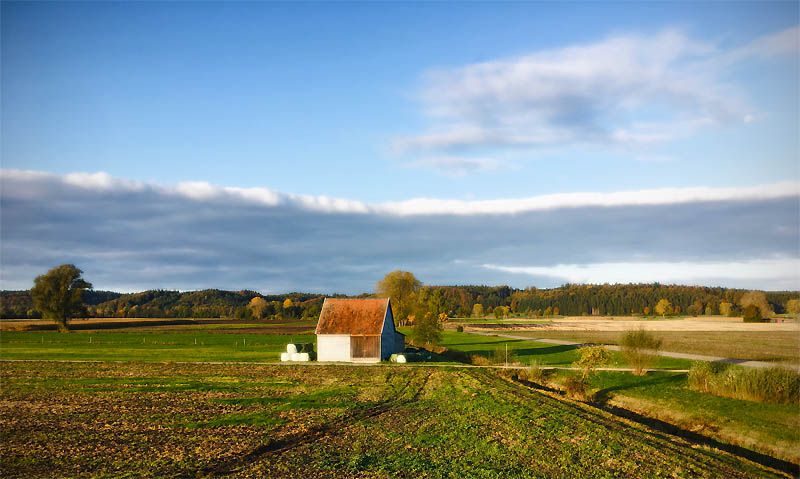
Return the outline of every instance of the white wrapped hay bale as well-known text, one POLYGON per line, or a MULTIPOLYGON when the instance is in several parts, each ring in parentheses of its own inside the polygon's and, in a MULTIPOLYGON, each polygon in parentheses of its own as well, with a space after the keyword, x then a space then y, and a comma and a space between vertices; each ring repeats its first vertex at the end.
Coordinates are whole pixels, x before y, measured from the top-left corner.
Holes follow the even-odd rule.
POLYGON ((293 361, 299 361, 300 353, 295 352, 290 354, 290 360, 293 361))
POLYGON ((306 362, 310 361, 310 357, 309 353, 304 353, 306 352, 302 353, 298 353, 298 357, 297 361, 306 362))
POLYGON ((390 356, 390 362, 399 363, 405 363, 407 362, 404 354, 400 353, 395 353, 390 356))
POLYGON ((292 354, 298 353, 297 346, 294 344, 290 344, 287 344, 287 353, 292 354))
POLYGON ((282 362, 286 362, 291 360, 291 357, 289 353, 281 353, 281 354, 280 358, 282 362))

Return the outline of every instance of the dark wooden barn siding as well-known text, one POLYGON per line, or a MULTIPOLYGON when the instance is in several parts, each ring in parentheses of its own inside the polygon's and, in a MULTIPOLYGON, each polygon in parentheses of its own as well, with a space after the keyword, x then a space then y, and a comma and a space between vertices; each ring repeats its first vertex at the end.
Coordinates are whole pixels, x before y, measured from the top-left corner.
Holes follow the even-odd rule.
POLYGON ((380 336, 350 336, 351 354, 351 358, 380 358, 380 336))

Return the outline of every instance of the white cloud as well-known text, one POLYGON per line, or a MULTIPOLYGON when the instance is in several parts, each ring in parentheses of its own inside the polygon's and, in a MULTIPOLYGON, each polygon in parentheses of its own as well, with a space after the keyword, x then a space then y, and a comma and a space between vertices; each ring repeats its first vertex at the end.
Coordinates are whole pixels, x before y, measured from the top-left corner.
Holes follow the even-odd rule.
MULTIPOLYGON (((47 189, 66 186, 99 193, 110 192, 137 192, 150 191, 156 194, 179 196, 193 201, 222 203, 233 202, 268 207, 283 206, 323 213, 377 214, 399 216, 432 215, 500 215, 571 208, 669 205, 702 202, 737 201, 757 201, 800 196, 800 182, 790 181, 747 187, 690 187, 624 191, 607 193, 593 192, 562 193, 529 197, 474 201, 451 199, 417 198, 396 202, 370 204, 354 200, 321 196, 288 194, 261 187, 245 188, 220 186, 205 182, 181 182, 176 187, 144 183, 115 178, 105 173, 59 175, 48 173, 13 170, 0 170, 0 177, 6 194, 10 196, 46 195, 47 189)), ((470 158, 472 159, 451 158, 435 160, 455 168, 475 167, 480 168, 491 168, 494 164, 491 159, 470 158)))
POLYGON ((607 193, 571 193, 544 195, 526 198, 474 201, 431 199, 413 199, 400 202, 386 203, 375 206, 374 211, 400 215, 441 214, 472 215, 479 214, 516 214, 532 211, 554 210, 566 208, 638 206, 680 204, 699 202, 724 201, 742 201, 765 200, 800 195, 800 183, 791 181, 766 185, 738 188, 693 187, 677 188, 668 188, 607 193))
POLYGON ((751 284, 769 282, 773 288, 790 289, 794 290, 800 287, 800 259, 789 257, 742 261, 718 262, 629 262, 574 264, 560 264, 553 266, 505 266, 485 263, 483 267, 487 269, 525 275, 558 278, 565 282, 598 284, 607 283, 639 283, 718 284, 722 279, 729 284, 746 283, 751 284))
POLYGON ((797 51, 798 29, 793 28, 757 39, 742 47, 723 49, 717 44, 699 42, 676 30, 665 30, 654 35, 629 34, 613 36, 598 42, 535 52, 522 56, 431 71, 425 74, 421 96, 424 112, 433 120, 429 131, 396 139, 395 148, 402 152, 459 149, 475 147, 527 147, 571 143, 632 147, 659 144, 692 134, 701 128, 745 118, 746 101, 739 87, 725 79, 727 68, 755 57, 766 58, 797 51))
POLYGON ((71 173, 64 175, 63 182, 66 184, 99 191, 113 191, 117 190, 140 191, 146 186, 142 183, 137 181, 125 179, 115 178, 104 172, 97 172, 95 173, 71 173))

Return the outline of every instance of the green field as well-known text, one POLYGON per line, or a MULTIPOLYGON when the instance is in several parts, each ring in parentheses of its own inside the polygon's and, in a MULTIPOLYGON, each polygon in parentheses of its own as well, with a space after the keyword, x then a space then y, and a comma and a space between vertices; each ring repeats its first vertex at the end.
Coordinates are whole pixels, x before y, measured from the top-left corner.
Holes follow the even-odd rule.
POLYGON ((38 332, 5 332, 0 335, 0 357, 6 359, 106 360, 133 361, 244 361, 271 362, 278 361, 288 342, 315 342, 315 335, 252 334, 212 332, 205 330, 187 330, 182 332, 164 332, 154 331, 76 332, 65 334, 50 331, 38 332))
MULTIPOLYGON (((443 331, 441 345, 448 348, 486 357, 492 357, 499 348, 505 351, 506 344, 512 361, 527 365, 534 361, 544 366, 570 366, 579 357, 578 346, 562 345, 532 341, 518 340, 456 332, 443 331)), ((659 357, 653 364, 653 368, 688 369, 691 365, 691 361, 677 358, 659 357)), ((605 366, 612 367, 631 367, 625 359, 620 352, 611 351, 611 361, 605 366)), ((411 331, 400 330, 409 334, 411 331)))
MULTIPOLYGON (((85 331, 66 334, 51 332, 5 332, 0 335, 0 358, 34 360, 130 361, 140 364, 142 368, 175 367, 176 377, 156 376, 157 384, 150 384, 151 376, 139 375, 124 384, 127 392, 190 391, 198 388, 223 389, 229 386, 200 381, 178 372, 181 366, 164 366, 162 362, 277 362, 287 342, 314 342, 314 336, 255 333, 258 325, 243 325, 251 327, 246 334, 226 325, 185 326, 178 332, 172 326, 141 330, 85 331)), ((603 372, 592 380, 592 385, 608 403, 664 420, 687 430, 699 431, 706 435, 781 459, 800 463, 800 416, 795 405, 770 405, 713 396, 688 390, 685 373, 651 373, 642 378, 626 373, 603 372)), ((578 357, 577 347, 445 331, 442 335, 442 346, 488 358, 508 348, 511 363, 525 365, 535 362, 543 366, 569 367, 578 357)), ((66 378, 37 373, 24 386, 49 393, 51 387, 70 383, 91 392, 118 391, 112 372, 116 366, 100 363, 85 367, 78 364, 51 363, 49 367, 56 370, 77 371, 66 378), (91 367, 109 371, 110 376, 92 377, 91 367), (78 374, 89 374, 84 379, 78 374), (37 383, 32 379, 43 378, 37 383)), ((205 421, 222 426, 221 421, 261 421, 262 426, 276 426, 282 419, 272 416, 246 417, 234 415, 205 421)), ((691 361, 660 357, 653 366, 662 368, 687 369, 691 361)), ((624 367, 629 366, 620 353, 611 352, 612 360, 607 366, 624 367)), ((549 385, 558 387, 568 372, 559 372, 551 377, 549 385)), ((367 369, 374 371, 379 369, 394 370, 399 366, 382 364, 367 369)), ((453 364, 452 360, 433 355, 438 365, 453 364)), ((4 371, 26 367, 6 362, 2 364, 4 371)), ((409 367, 427 369, 424 363, 415 363, 409 367)), ((41 370, 46 363, 35 363, 41 370)), ((262 366, 244 366, 261 370, 262 366)), ((3 387, 13 383, 4 381, 3 387)))
POLYGON ((4 477, 335 477, 776 477, 782 474, 730 453, 621 419, 591 406, 552 397, 509 382, 490 369, 220 364, 3 362, 0 398, 0 458, 4 477))
MULTIPOLYGON (((796 463, 800 462, 800 414, 797 405, 766 404, 720 397, 689 390, 686 373, 650 373, 643 377, 635 376, 628 372, 600 372, 592 381, 592 387, 611 403, 655 417, 691 430, 699 430, 732 443, 796 463)), ((535 360, 541 366, 571 366, 578 357, 578 347, 483 336, 466 333, 444 332, 442 345, 448 348, 489 357, 498 349, 504 350, 506 345, 517 363, 528 364, 535 360)), ((688 369, 693 361, 672 358, 657 357, 652 364, 655 368, 688 369)), ((611 361, 606 367, 629 367, 621 352, 610 351, 611 361)), ((552 384, 557 386, 563 383, 568 372, 559 372, 551 378, 552 384)))
MULTIPOLYGON (((791 364, 800 364, 800 333, 791 331, 658 331, 653 334, 663 340, 662 350, 752 360, 791 364)), ((548 338, 600 344, 618 344, 623 332, 615 331, 558 331, 539 330, 535 331, 515 331, 510 334, 535 338, 548 338)))
MULTIPOLYGON (((652 372, 643 377, 621 372, 602 371, 590 380, 591 386, 606 400, 611 404, 669 422, 686 430, 695 431, 750 449, 791 462, 800 463, 800 415, 797 404, 779 404, 763 403, 733 399, 694 391, 688 388, 686 373, 666 373, 652 372)), ((562 384, 568 373, 558 370, 551 379, 553 384, 562 384)))
MULTIPOLYGON (((316 336, 225 332, 188 327, 183 331, 134 331, 122 330, 111 332, 84 331, 65 334, 52 331, 34 332, 5 332, 0 335, 0 358, 11 359, 102 360, 139 361, 242 361, 271 362, 278 361, 288 342, 314 342, 316 336)), ((488 357, 494 354, 496 349, 508 346, 510 361, 528 365, 533 360, 548 366, 569 366, 578 358, 577 347, 519 340, 515 340, 444 331, 442 335, 442 346, 488 357)), ((654 367, 685 369, 691 365, 690 361, 671 358, 660 358, 654 367)), ((610 367, 628 367, 627 363, 619 353, 613 352, 610 367)), ((400 331, 410 335, 410 328, 400 328, 400 331)))

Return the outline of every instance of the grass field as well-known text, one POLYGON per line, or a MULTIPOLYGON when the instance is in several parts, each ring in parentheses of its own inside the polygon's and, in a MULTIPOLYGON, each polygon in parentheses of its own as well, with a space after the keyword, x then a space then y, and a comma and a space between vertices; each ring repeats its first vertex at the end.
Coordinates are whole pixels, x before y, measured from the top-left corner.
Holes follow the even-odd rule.
MULTIPOLYGON (((614 404, 659 418, 688 429, 701 430, 732 443, 800 464, 800 412, 797 405, 783 405, 767 404, 724 398, 689 390, 686 373, 650 373, 642 378, 627 372, 600 372, 592 381, 591 386, 614 404)), ((534 361, 542 366, 571 366, 578 357, 577 346, 557 345, 531 341, 512 340, 463 333, 443 332, 442 346, 474 354, 489 356, 507 344, 515 361, 526 365, 534 361)), ((687 369, 693 363, 688 360, 660 357, 653 362, 653 368, 687 369)), ((629 367, 621 352, 610 351, 612 361, 605 365, 611 367, 629 367)), ((556 384, 562 384, 568 372, 558 372, 552 380, 556 384)))
MULTIPOLYGON (((698 431, 734 444, 794 463, 800 463, 800 415, 797 404, 775 404, 746 401, 716 396, 691 390, 688 386, 686 373, 666 373, 652 372, 642 378, 628 373, 602 371, 590 380, 591 386, 610 403, 657 418, 691 431, 698 431)), ((558 370, 551 379, 553 383, 562 385, 568 373, 558 370)))
POLYGON ((613 477, 774 477, 782 474, 734 455, 627 421, 585 404, 557 399, 508 382, 491 370, 409 367, 284 366, 228 364, 3 362, 0 398, 0 453, 3 477, 100 477, 104 476, 153 477, 613 477))
POLYGON ((65 334, 50 331, 34 332, 4 332, 0 337, 0 357, 6 359, 106 360, 133 361, 252 361, 267 362, 278 361, 288 342, 315 342, 315 335, 264 334, 254 333, 227 333, 216 331, 190 329, 179 332, 148 331, 76 332, 65 334))
MULTIPOLYGON (((571 366, 579 357, 578 348, 574 346, 553 344, 533 341, 516 340, 447 331, 443 331, 441 345, 448 348, 488 357, 492 357, 499 348, 505 350, 506 344, 513 362, 517 362, 527 365, 534 361, 544 366, 571 366)), ((688 360, 664 357, 659 357, 653 364, 653 368, 688 369, 692 363, 688 360)), ((620 352, 611 351, 611 361, 605 366, 612 367, 630 367, 620 352)))
MULTIPOLYGON (((800 333, 793 331, 660 331, 652 333, 663 340, 662 350, 752 360, 792 364, 800 364, 800 333)), ((610 344, 618 344, 623 332, 615 331, 538 331, 514 331, 514 335, 536 338, 567 340, 585 343, 610 344)))
MULTIPOLYGON (((188 327, 182 331, 89 331, 64 334, 51 331, 33 332, 6 332, 0 335, 0 358, 9 359, 102 360, 139 361, 245 361, 268 362, 277 361, 287 342, 315 342, 314 335, 295 335, 224 332, 216 330, 195 330, 188 327)), ((529 363, 534 360, 546 366, 569 366, 578 358, 577 347, 529 341, 513 340, 444 331, 442 346, 489 357, 498 349, 508 346, 511 362, 529 363)), ((684 369, 690 367, 691 361, 671 358, 660 358, 654 367, 684 369)), ((627 363, 619 353, 613 352, 610 367, 628 367, 627 363)), ((411 334, 408 328, 400 328, 402 332, 411 334)))

